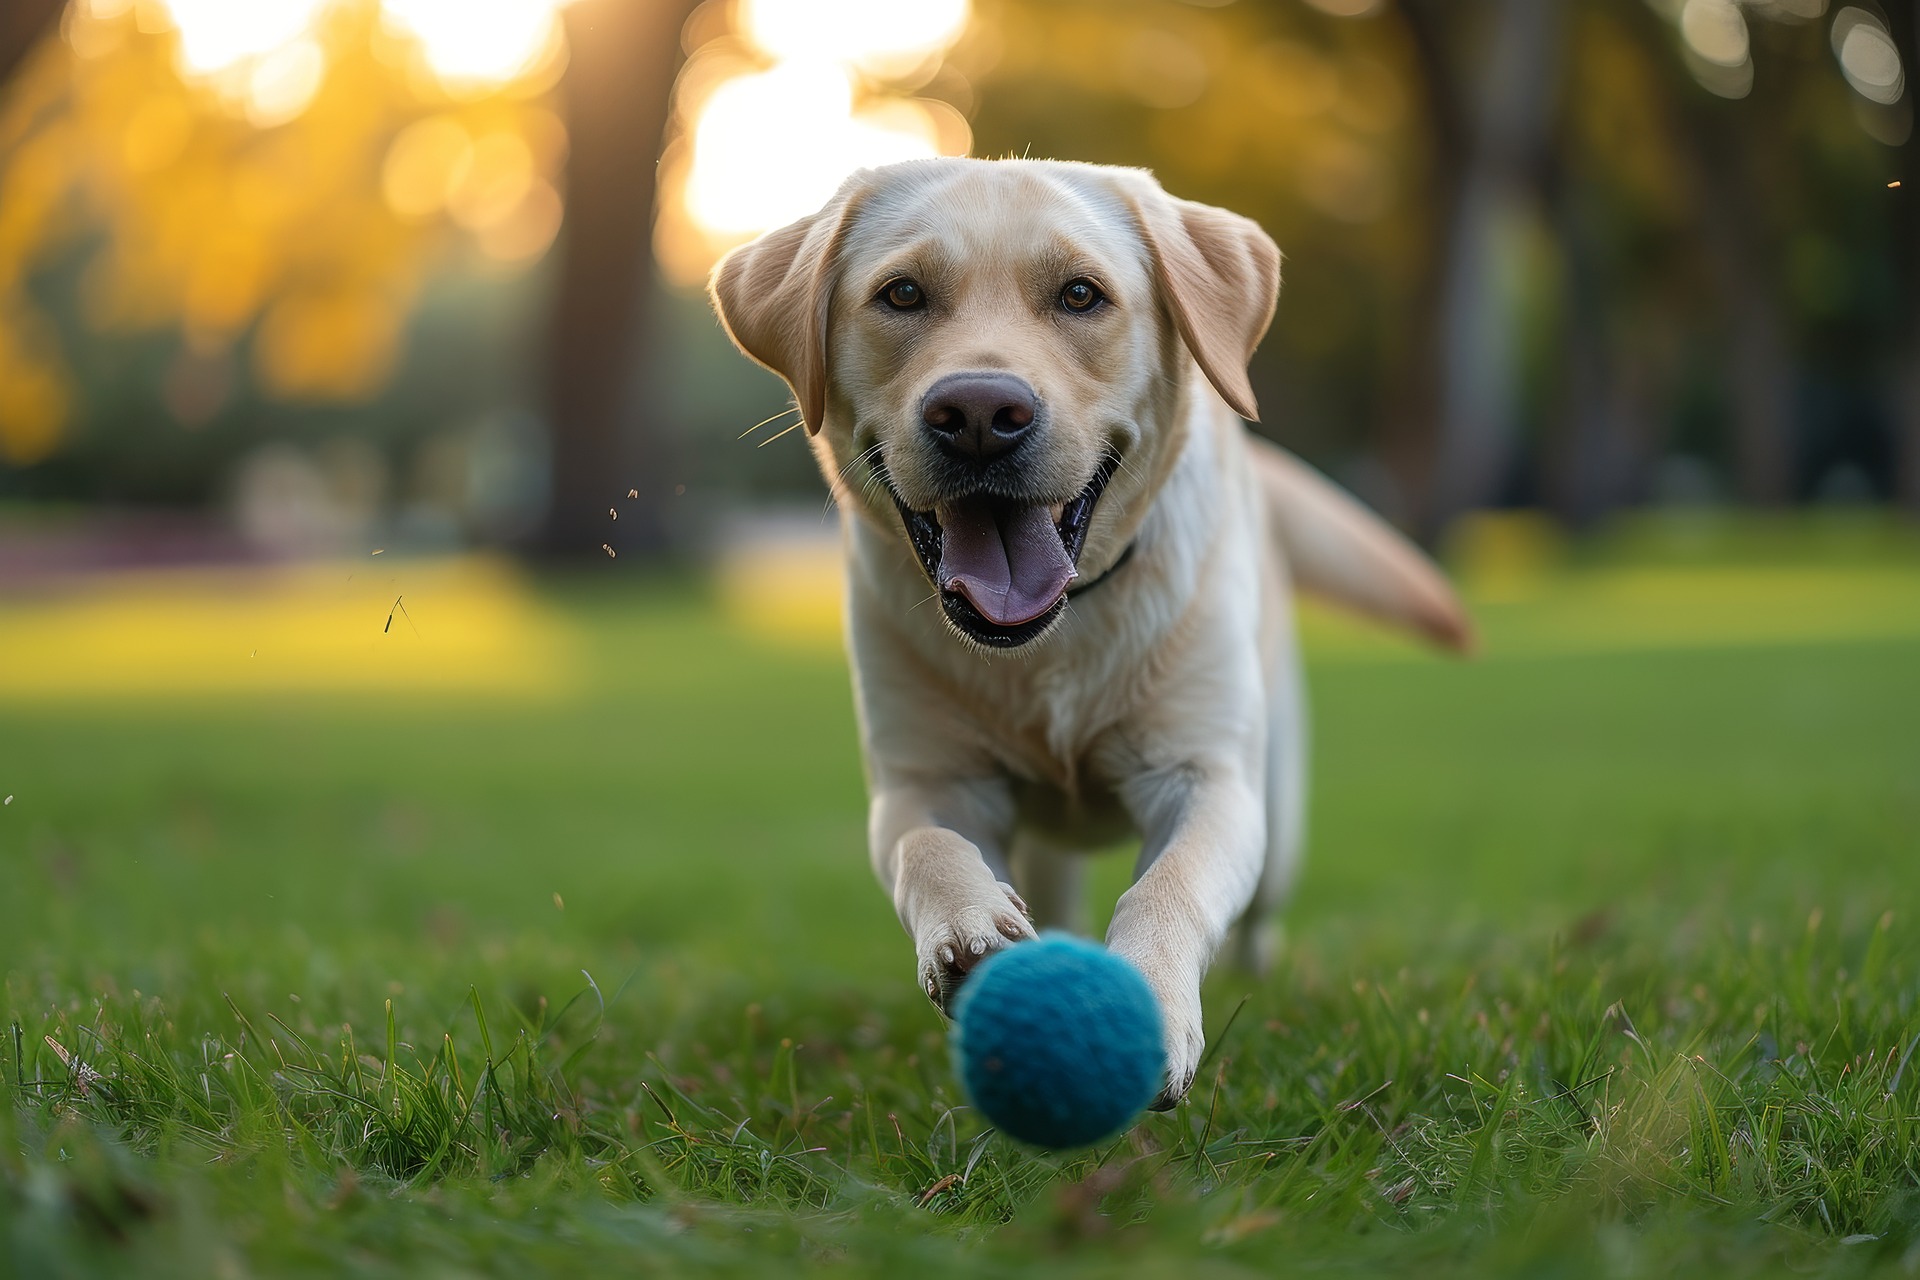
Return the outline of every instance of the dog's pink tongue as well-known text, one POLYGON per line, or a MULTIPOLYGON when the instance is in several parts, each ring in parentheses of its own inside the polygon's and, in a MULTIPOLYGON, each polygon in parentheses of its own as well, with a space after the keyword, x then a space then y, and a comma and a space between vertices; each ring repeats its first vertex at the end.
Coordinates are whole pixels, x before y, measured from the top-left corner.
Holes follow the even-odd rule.
POLYGON ((939 508, 937 515, 942 527, 941 587, 962 594, 983 617, 998 626, 1016 626, 1039 618, 1054 605, 1076 574, 1047 507, 1004 504, 981 500, 972 500, 939 508))

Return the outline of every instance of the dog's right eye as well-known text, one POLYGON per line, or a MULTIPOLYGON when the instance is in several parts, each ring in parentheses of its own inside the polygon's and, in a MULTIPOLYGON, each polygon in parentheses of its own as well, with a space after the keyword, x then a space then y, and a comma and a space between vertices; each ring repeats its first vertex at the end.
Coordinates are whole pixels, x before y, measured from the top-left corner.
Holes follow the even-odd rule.
POLYGON ((889 306, 896 310, 905 311, 918 309, 925 305, 924 291, 915 281, 905 278, 899 278, 890 282, 882 288, 879 297, 889 306))

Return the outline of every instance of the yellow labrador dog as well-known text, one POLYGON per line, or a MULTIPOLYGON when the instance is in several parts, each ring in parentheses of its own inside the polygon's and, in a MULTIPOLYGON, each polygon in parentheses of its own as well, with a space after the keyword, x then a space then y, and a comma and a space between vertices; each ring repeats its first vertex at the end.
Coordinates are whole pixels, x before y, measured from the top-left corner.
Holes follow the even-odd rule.
POLYGON ((1298 864, 1304 801, 1303 705, 1290 594, 1295 583, 1464 648, 1470 624, 1438 571, 1388 527, 1308 468, 1245 431, 1257 410, 1245 368, 1275 309, 1281 254, 1253 221, 1169 196, 1147 172, 1057 162, 953 159, 902 163, 853 175, 823 210, 734 251, 713 273, 712 299, 733 342, 789 384, 843 517, 848 579, 848 635, 870 795, 870 859, 915 946, 920 986, 944 1010, 982 957, 1043 927, 1080 925, 1079 854, 1137 832, 1143 844, 1135 880, 1116 905, 1107 944, 1144 972, 1164 1012, 1168 1077, 1156 1106, 1174 1106, 1189 1089, 1203 1049, 1200 980, 1236 921, 1250 962, 1298 864))

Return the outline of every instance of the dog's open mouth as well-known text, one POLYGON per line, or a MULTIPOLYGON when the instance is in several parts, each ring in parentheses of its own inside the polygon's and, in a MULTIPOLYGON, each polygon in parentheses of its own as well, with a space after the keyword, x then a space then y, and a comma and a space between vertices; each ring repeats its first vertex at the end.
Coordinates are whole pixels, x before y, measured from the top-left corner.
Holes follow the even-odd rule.
POLYGON ((1117 465, 1110 458, 1078 496, 1062 504, 1031 504, 980 494, 942 502, 928 511, 914 511, 894 495, 913 547, 930 580, 937 586, 944 612, 953 625, 974 641, 993 648, 1018 648, 1043 634, 1064 610, 1096 506, 1117 465))

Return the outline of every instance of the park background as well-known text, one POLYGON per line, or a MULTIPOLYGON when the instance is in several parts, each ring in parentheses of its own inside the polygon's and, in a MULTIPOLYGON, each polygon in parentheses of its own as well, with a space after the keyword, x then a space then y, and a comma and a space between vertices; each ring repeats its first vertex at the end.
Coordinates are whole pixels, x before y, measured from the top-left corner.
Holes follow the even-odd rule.
MULTIPOLYGON (((1920 870, 1920 143, 1912 138, 1916 5, 1790 0, 13 0, 0 9, 0 936, 0 1248, 22 1274, 482 1273, 564 1266, 1065 1270, 1075 1264, 1453 1274, 1862 1272, 1920 1267, 1920 947, 1910 929, 1920 870), (1216 1055, 1192 1105, 1088 1156, 1040 1157, 994 1140, 956 1094, 897 925, 865 869, 862 792, 839 636, 835 518, 778 382, 731 351, 699 291, 720 252, 816 207, 854 166, 932 154, 1052 156, 1151 167, 1172 191, 1256 217, 1288 254, 1279 313, 1251 371, 1269 432, 1440 554, 1482 622, 1483 656, 1457 664, 1313 607, 1305 621, 1317 738, 1310 860, 1277 974, 1209 988, 1216 1055)), ((1096 877, 1110 904, 1125 857, 1096 877)))
POLYGON ((1153 168, 1172 191, 1256 217, 1288 254, 1282 307, 1253 370, 1269 430, 1431 544, 1466 511, 1529 507, 1581 531, 1626 508, 1920 503, 1920 226, 1911 97, 1912 9, 1784 0, 1233 3, 727 4, 285 0, 20 0, 1 33, 0 494, 19 513, 114 512, 148 532, 227 540, 178 555, 509 546, 563 557, 600 552, 608 505, 639 488, 615 547, 699 546, 723 511, 819 495, 799 438, 762 451, 737 445, 742 429, 783 407, 778 383, 745 370, 707 319, 698 291, 719 252, 814 209, 853 166, 931 154, 1056 156, 1153 168))

